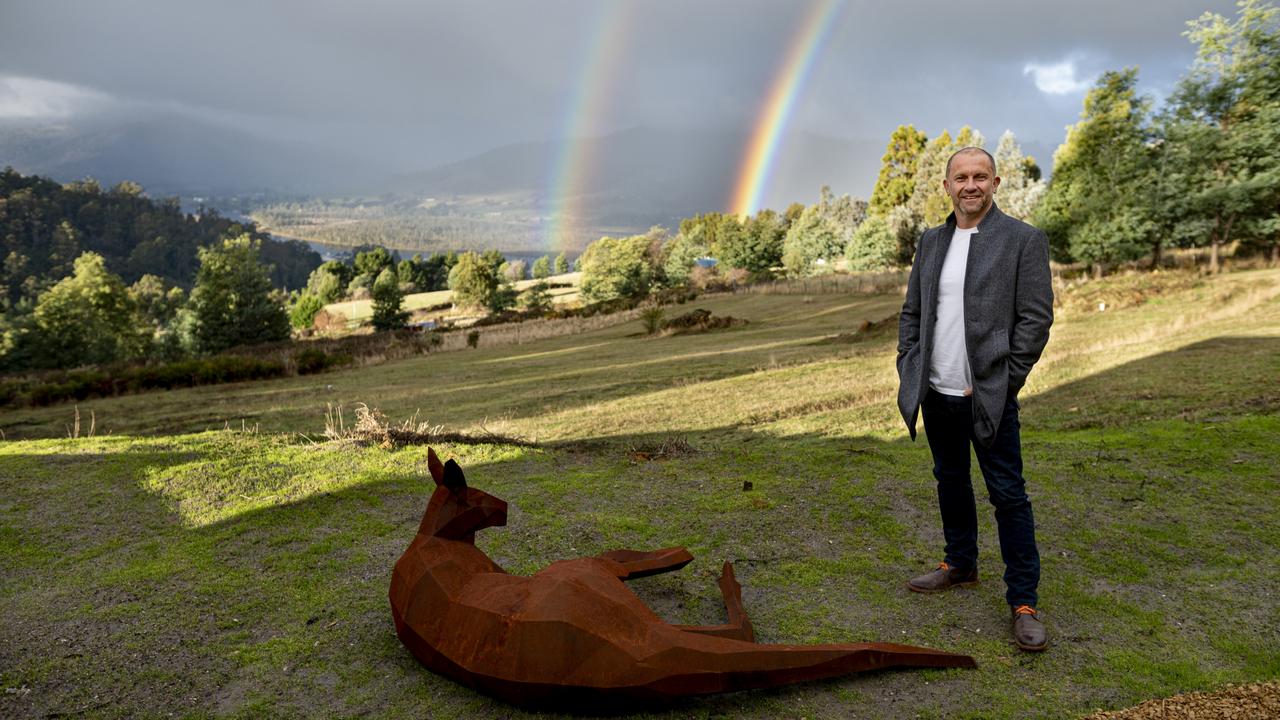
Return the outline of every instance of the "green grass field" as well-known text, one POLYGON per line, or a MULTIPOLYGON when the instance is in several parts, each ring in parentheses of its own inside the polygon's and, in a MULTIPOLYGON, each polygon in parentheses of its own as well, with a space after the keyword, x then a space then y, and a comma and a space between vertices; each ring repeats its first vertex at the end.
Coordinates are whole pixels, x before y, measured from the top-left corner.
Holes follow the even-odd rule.
POLYGON ((392 565, 412 537, 431 487, 422 445, 390 450, 322 441, 327 407, 340 404, 349 423, 357 403, 469 433, 494 432, 537 440, 537 448, 475 443, 436 446, 462 463, 472 484, 511 502, 508 527, 484 531, 477 543, 510 572, 530 573, 554 560, 622 547, 688 546, 697 559, 681 572, 635 581, 635 592, 671 623, 717 623, 724 617, 715 582, 721 561, 732 559, 761 642, 896 641, 973 654, 979 670, 887 672, 685 702, 656 717, 1069 718, 1186 691, 1280 677, 1280 512, 1280 270, 1259 270, 1203 280, 1180 274, 1112 278, 1064 292, 1049 348, 1022 396, 1023 445, 1043 561, 1042 606, 1053 644, 1045 654, 1024 655, 1010 644, 993 518, 981 511, 982 584, 939 597, 911 594, 902 583, 939 560, 941 538, 926 445, 909 441, 895 411, 894 324, 839 343, 829 338, 897 313, 899 295, 746 295, 705 298, 689 305, 749 320, 747 326, 700 335, 647 337, 637 323, 529 344, 429 355, 346 372, 81 402, 81 434, 93 415, 96 437, 67 438, 73 407, 20 409, 0 419, 0 685, 0 716, 187 717, 343 716, 463 718, 521 716, 514 710, 425 671, 396 640, 385 595, 392 565), (695 451, 646 462, 639 453, 676 437, 695 451))

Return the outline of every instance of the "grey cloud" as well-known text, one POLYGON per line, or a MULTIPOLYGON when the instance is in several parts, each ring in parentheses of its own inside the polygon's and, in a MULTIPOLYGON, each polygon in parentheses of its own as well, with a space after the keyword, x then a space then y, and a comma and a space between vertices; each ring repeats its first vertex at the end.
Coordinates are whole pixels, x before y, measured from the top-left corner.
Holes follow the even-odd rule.
MULTIPOLYGON (((398 169, 435 164, 510 142, 553 139, 561 132, 583 53, 602 11, 600 0, 441 2, 250 2, 246 0, 201 4, 163 0, 99 3, 64 0, 9 1, 0 8, 0 75, 68 83, 134 103, 162 103, 241 119, 264 133, 316 140, 379 159, 398 169)), ((911 122, 931 133, 970 122, 993 139, 1007 126, 1022 136, 1055 144, 1079 112, 1079 92, 1052 97, 1039 91, 1024 66, 1077 60, 1078 77, 1092 77, 1103 70, 1139 64, 1144 84, 1166 92, 1189 63, 1193 49, 1180 32, 1206 8, 1225 14, 1235 11, 1230 0, 1167 0, 1157 4, 1090 0, 1071 4, 978 0, 966 3, 848 1, 793 119, 792 129, 853 138, 884 138, 898 123, 911 122)), ((808 4, 763 0, 637 1, 623 3, 620 60, 593 131, 602 133, 633 125, 750 126, 808 4)))

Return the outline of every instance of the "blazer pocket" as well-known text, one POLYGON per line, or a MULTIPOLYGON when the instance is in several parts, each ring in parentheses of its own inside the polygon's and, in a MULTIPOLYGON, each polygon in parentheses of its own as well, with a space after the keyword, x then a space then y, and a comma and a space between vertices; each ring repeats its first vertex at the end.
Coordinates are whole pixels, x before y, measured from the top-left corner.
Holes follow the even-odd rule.
POLYGON ((995 329, 979 343, 978 350, 974 355, 976 367, 972 368, 977 378, 990 378, 1003 366, 1009 355, 1009 345, 1006 329, 995 329))

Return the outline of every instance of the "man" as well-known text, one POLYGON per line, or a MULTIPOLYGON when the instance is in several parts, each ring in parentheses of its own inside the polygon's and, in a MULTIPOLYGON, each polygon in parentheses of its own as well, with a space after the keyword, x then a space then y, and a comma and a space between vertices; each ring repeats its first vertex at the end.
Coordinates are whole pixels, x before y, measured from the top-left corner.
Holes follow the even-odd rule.
POLYGON ((1000 182, 992 156, 984 150, 969 146, 949 158, 944 186, 955 209, 944 225, 926 231, 919 241, 901 314, 897 364, 900 381, 898 404, 912 438, 921 408, 933 461, 945 541, 945 559, 934 571, 910 580, 907 587, 916 592, 934 593, 977 582, 977 516, 970 476, 970 446, 976 454, 996 516, 1015 643, 1024 650, 1044 650, 1048 639, 1036 608, 1040 566, 1035 540, 1033 515, 1022 474, 1017 395, 1047 342, 1052 318, 1052 292, 1045 233, 1001 212, 992 200, 1000 182))

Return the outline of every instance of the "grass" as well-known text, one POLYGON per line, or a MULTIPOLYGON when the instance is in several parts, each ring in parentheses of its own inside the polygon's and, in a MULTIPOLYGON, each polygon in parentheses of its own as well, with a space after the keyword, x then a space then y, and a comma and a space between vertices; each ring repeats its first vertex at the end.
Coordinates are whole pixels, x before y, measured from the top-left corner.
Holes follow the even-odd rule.
POLYGON ((993 519, 981 512, 982 585, 940 597, 908 594, 902 581, 938 560, 940 538, 925 446, 907 441, 893 405, 892 327, 847 344, 822 341, 897 312, 897 296, 751 295, 703 299, 693 305, 751 321, 744 327, 701 335, 649 338, 637 322, 575 336, 408 359, 363 370, 82 403, 98 417, 99 437, 66 438, 71 408, 26 409, 0 415, 0 420, 0 625, 0 716, 80 713, 90 717, 233 716, 509 717, 518 712, 423 670, 394 637, 385 596, 391 565, 410 540, 428 494, 424 446, 388 450, 308 441, 323 433, 326 402, 367 403, 398 421, 414 414, 451 431, 488 430, 538 439, 540 446, 444 445, 475 485, 511 502, 509 527, 482 532, 479 545, 510 572, 529 573, 557 559, 622 547, 688 546, 697 559, 681 572, 637 581, 633 589, 672 623, 722 622, 715 580, 722 559, 734 561, 757 632, 764 642, 891 640, 966 652, 978 658, 977 671, 891 672, 687 702, 659 717, 1072 717, 1175 693, 1280 677, 1278 494, 1280 490, 1280 272, 1271 269, 1214 278, 1147 278, 1136 301, 1132 277, 1094 283, 1066 294, 1047 353, 1022 398, 1025 456, 1044 566, 1041 596, 1054 645, 1043 655, 1020 654, 1009 642, 993 519), (679 447, 668 459, 646 459, 636 449, 679 447))

